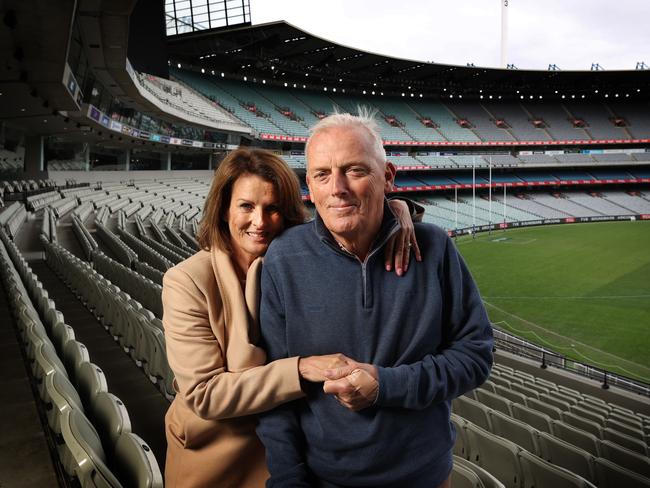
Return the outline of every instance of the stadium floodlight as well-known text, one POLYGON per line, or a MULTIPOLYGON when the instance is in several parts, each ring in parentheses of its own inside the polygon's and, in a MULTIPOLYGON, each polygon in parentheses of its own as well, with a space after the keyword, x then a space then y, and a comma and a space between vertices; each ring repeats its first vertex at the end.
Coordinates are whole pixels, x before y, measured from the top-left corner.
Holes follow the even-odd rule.
POLYGON ((479 98, 482 99, 484 98, 483 95, 480 95, 479 98))
POLYGON ((650 68, 645 62, 641 61, 636 63, 636 70, 645 70, 650 69, 650 68))
POLYGON ((558 64, 551 63, 553 64, 549 64, 548 69, 550 71, 558 71, 562 70, 556 65, 558 64))
POLYGON ((201 68, 201 73, 204 74, 205 74, 205 69, 203 68, 201 68))
POLYGON ((243 81, 247 81, 247 76, 244 76, 243 79, 243 81))
POLYGON ((374 95, 375 95, 375 91, 372 91, 371 94, 374 95))
POLYGON ((181 63, 178 63, 177 65, 178 69, 181 69, 181 63))
POLYGON ((601 71, 605 69, 598 63, 592 63, 591 67, 591 71, 601 71))

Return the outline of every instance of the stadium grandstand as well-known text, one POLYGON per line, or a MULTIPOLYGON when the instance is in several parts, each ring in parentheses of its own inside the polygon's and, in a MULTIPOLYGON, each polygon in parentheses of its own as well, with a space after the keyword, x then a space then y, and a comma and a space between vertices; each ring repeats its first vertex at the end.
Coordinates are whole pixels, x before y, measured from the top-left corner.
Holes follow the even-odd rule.
MULTIPOLYGON (((320 38, 284 21, 253 25, 248 2, 210 1, 208 14, 190 1, 123 0, 114 2, 6 0, 1 3, 0 50, 5 61, 0 64, 0 354, 2 399, 0 406, 0 486, 67 486, 162 487, 165 458, 164 415, 174 394, 173 375, 167 362, 160 290, 164 272, 200 249, 195 237, 214 169, 228 152, 240 146, 264 147, 283 157, 300 178, 307 205, 305 143, 311 126, 334 111, 355 112, 360 105, 375 111, 389 161, 398 168, 393 194, 407 196, 425 207, 423 220, 440 226, 459 239, 549 225, 568 229, 589 222, 619 221, 641 225, 650 218, 650 71, 540 71, 447 65, 396 58, 359 50, 320 38)), ((454 487, 650 487, 650 374, 622 374, 611 361, 592 362, 503 328, 495 320, 496 362, 488 382, 454 401, 452 419, 456 433, 454 487)), ((647 338, 650 325, 646 315, 642 327, 647 338)), ((650 371, 647 349, 642 367, 650 371)))

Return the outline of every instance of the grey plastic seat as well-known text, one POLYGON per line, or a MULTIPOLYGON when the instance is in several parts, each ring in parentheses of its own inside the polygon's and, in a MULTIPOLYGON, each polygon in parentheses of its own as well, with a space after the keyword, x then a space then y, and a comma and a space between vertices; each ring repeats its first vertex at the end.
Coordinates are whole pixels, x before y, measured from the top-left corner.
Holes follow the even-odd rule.
POLYGON ((571 413, 575 414, 584 418, 588 420, 594 421, 604 427, 605 420, 605 416, 598 413, 592 410, 586 409, 578 405, 571 405, 569 409, 571 413))
POLYGON ((477 465, 466 459, 459 456, 454 456, 454 465, 460 465, 472 471, 479 477, 485 488, 504 488, 504 485, 495 477, 483 468, 477 465))
POLYGON ((595 482, 595 477, 594 464, 595 458, 592 454, 561 439, 546 433, 540 432, 538 439, 540 450, 539 456, 551 463, 564 468, 593 483, 595 482))
POLYGON ((600 444, 601 456, 602 457, 625 468, 633 471, 643 476, 650 477, 650 458, 634 451, 628 449, 608 440, 601 440, 600 444))
POLYGON ((74 387, 66 377, 58 372, 55 372, 45 377, 45 384, 48 425, 57 434, 61 434, 61 425, 63 413, 72 409, 76 409, 83 412, 83 406, 78 394, 74 387))
POLYGON ((513 404, 513 418, 519 420, 528 424, 535 429, 548 433, 552 433, 552 419, 546 414, 525 406, 517 404, 513 404))
POLYGON ((540 395, 539 391, 536 390, 530 387, 518 384, 513 384, 511 389, 516 392, 524 394, 527 397, 531 397, 535 399, 539 399, 539 395, 540 395))
POLYGON ((549 415, 552 419, 557 420, 563 420, 561 409, 556 406, 548 404, 544 398, 543 400, 544 394, 540 394, 540 399, 529 398, 527 402, 527 406, 545 414, 549 415))
POLYGON ((159 466, 149 446, 138 436, 131 432, 123 432, 118 439, 115 448, 115 463, 118 476, 124 485, 128 487, 149 488, 162 488, 163 484, 163 477, 159 466))
POLYGON ((512 415, 511 401, 497 394, 491 393, 485 390, 477 389, 476 391, 477 399, 480 403, 490 408, 497 410, 510 416, 512 415))
POLYGON ((488 412, 488 408, 475 400, 472 399, 465 396, 461 396, 454 399, 452 403, 452 411, 461 417, 478 426, 489 431, 491 428, 488 412))
POLYGON ((537 431, 530 426, 520 421, 495 410, 492 410, 488 413, 492 427, 491 432, 497 435, 507 439, 513 442, 522 448, 532 453, 537 454, 539 450, 537 443, 537 431))
POLYGON ((522 477, 518 454, 522 449, 514 443, 494 435, 468 422, 467 429, 468 438, 470 445, 470 461, 487 470, 503 483, 506 488, 519 488, 522 477))
POLYGON ((542 394, 540 396, 540 401, 552 406, 559 408, 562 411, 568 411, 571 403, 563 399, 558 398, 557 393, 548 392, 550 393, 546 395, 542 394))
POLYGON ((485 488, 478 476, 472 471, 462 465, 454 464, 452 469, 451 478, 451 485, 455 488, 485 488))
POLYGON ((600 455, 600 445, 598 437, 590 433, 568 424, 561 421, 553 420, 552 423, 553 431, 553 435, 575 446, 583 449, 588 452, 592 453, 596 455, 600 455))
POLYGON ((501 385, 507 388, 511 388, 513 383, 509 380, 508 379, 501 376, 491 376, 490 378, 492 382, 496 385, 501 385))
POLYGON ((106 464, 106 457, 100 440, 94 428, 82 412, 75 409, 71 409, 63 413, 61 422, 64 444, 60 449, 62 463, 67 474, 77 478, 82 488, 121 488, 122 485, 111 471, 106 464))
POLYGON ((131 432, 131 421, 126 407, 118 397, 106 391, 99 391, 90 405, 90 411, 94 426, 109 457, 112 458, 115 445, 120 435, 126 432, 131 432))
POLYGON ((569 412, 563 412, 563 421, 573 426, 583 430, 592 434, 599 438, 602 438, 602 426, 596 422, 586 419, 579 415, 574 414, 569 412))
POLYGON ((86 409, 89 410, 93 402, 98 393, 108 391, 107 381, 104 373, 96 364, 89 362, 82 362, 76 372, 76 384, 79 395, 86 409))
POLYGON ((63 361, 70 378, 76 385, 76 373, 83 362, 90 362, 89 354, 85 345, 79 341, 73 340, 74 341, 69 341, 64 345, 63 354, 63 361))
POLYGON ((53 343, 56 349, 61 356, 63 353, 63 349, 66 343, 70 340, 75 340, 75 336, 74 329, 69 325, 62 322, 57 322, 52 328, 52 335, 53 343))
POLYGON ((523 474, 523 488, 595 488, 595 486, 583 478, 565 469, 550 463, 532 454, 525 451, 520 451, 519 457, 523 474))
POLYGON ((646 488, 650 487, 650 478, 642 476, 603 458, 596 458, 595 463, 595 472, 599 488, 646 488))
POLYGON ((583 400, 576 405, 584 409, 598 414, 606 418, 611 414, 611 409, 607 408, 603 404, 598 404, 585 400, 583 400))
POLYGON ((35 345, 34 354, 33 374, 36 381, 41 398, 44 398, 45 392, 45 380, 47 376, 56 372, 66 377, 68 376, 65 367, 58 357, 54 348, 50 342, 40 342, 35 345))
POLYGON ((636 452, 643 455, 648 455, 648 449, 645 442, 633 437, 629 436, 611 428, 603 428, 601 439, 611 441, 636 452))
POLYGON ((458 457, 466 458, 469 457, 469 448, 466 431, 465 430, 467 421, 453 412, 450 416, 450 420, 454 427, 456 435, 453 452, 458 457))
MULTIPOLYGON (((496 385, 494 393, 507 399, 514 403, 522 404, 523 405, 527 405, 527 398, 524 394, 513 389, 506 388, 500 385, 496 385)), ((527 388, 522 385, 515 384, 513 385, 523 388, 527 388)))
POLYGON ((558 388, 557 384, 553 382, 546 380, 542 378, 536 377, 535 380, 535 384, 538 385, 545 387, 550 390, 557 390, 558 388))

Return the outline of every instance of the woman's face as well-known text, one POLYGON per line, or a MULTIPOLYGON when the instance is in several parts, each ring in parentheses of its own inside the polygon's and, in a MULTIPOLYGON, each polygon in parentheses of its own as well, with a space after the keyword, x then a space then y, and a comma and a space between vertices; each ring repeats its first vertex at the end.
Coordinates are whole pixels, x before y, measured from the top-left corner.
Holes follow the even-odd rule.
POLYGON ((231 200, 226 217, 229 227, 233 253, 238 263, 246 269, 254 259, 264 254, 273 238, 283 230, 283 218, 279 209, 276 191, 272 183, 256 175, 244 174, 237 179, 233 184, 231 200))

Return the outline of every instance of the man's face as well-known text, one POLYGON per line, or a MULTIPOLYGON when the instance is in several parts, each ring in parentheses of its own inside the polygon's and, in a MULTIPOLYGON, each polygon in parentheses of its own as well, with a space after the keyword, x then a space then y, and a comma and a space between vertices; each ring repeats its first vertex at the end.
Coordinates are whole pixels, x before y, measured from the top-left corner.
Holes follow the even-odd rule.
POLYGON ((362 127, 333 127, 322 131, 313 136, 308 146, 307 159, 308 163, 307 182, 310 192, 310 197, 325 225, 337 240, 347 247, 372 239, 380 227, 383 216, 383 207, 384 193, 392 188, 394 176, 394 167, 382 159, 375 149, 371 135, 362 127))

